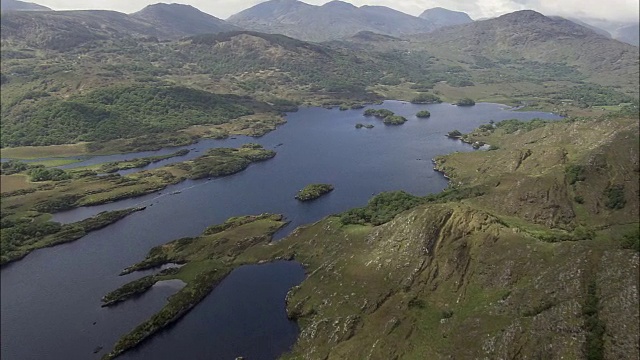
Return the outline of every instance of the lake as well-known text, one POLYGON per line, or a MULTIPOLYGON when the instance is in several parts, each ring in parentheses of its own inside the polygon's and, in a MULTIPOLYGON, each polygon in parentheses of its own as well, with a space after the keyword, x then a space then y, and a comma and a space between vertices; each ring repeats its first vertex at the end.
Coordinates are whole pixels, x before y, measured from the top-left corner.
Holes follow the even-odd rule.
MULTIPOLYGON (((111 348, 117 339, 161 308, 169 295, 178 290, 175 286, 155 286, 144 295, 111 308, 100 308, 100 299, 104 294, 142 275, 117 276, 122 269, 142 259, 151 247, 182 237, 198 235, 208 226, 235 216, 268 212, 284 214, 291 223, 276 236, 284 237, 297 226, 317 221, 328 215, 365 205, 372 195, 383 191, 402 190, 418 195, 440 192, 448 185, 446 179, 432 169, 431 158, 447 153, 473 151, 469 145, 445 137, 446 132, 456 129, 467 132, 487 122, 516 118, 524 120, 536 118, 559 119, 555 114, 535 112, 515 112, 502 105, 482 103, 472 107, 457 107, 449 104, 413 105, 394 100, 371 108, 387 108, 410 120, 402 126, 384 126, 380 120, 363 117, 364 109, 343 111, 337 109, 303 108, 287 117, 288 123, 259 139, 241 137, 223 140, 205 140, 185 148, 194 149, 188 155, 150 165, 147 169, 199 156, 212 147, 238 146, 253 141, 277 152, 277 156, 268 161, 251 165, 247 170, 232 176, 210 180, 186 181, 153 194, 94 207, 81 208, 54 215, 55 221, 74 222, 102 211, 141 205, 152 205, 104 229, 94 232, 75 242, 37 251, 1 270, 1 358, 6 359, 98 359, 111 348), (308 183, 333 183, 335 191, 313 202, 301 203, 294 199, 295 194, 308 183), (431 118, 417 119, 414 115, 425 108, 431 112, 431 118), (355 123, 374 124, 374 129, 355 129, 355 123), (92 354, 96 346, 104 346, 103 352, 92 354)), ((127 359, 224 359, 242 356, 252 359, 274 359, 294 343, 299 329, 284 314, 284 298, 289 288, 300 283, 304 276, 302 268, 294 261, 238 268, 183 319, 138 349, 122 356, 127 359)), ((91 158, 71 166, 170 153, 182 148, 91 158)))

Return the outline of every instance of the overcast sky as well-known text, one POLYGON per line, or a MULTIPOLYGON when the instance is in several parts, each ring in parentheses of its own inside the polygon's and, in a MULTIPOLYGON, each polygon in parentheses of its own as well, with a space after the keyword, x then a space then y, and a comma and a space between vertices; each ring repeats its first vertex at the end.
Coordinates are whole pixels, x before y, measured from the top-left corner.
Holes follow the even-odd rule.
MULTIPOLYGON (((384 5, 416 16, 426 9, 434 7, 441 7, 466 12, 474 19, 497 16, 509 12, 525 9, 532 9, 548 15, 556 15, 605 19, 609 20, 637 22, 640 10, 640 0, 345 0, 357 6, 366 5, 384 5)), ((107 9, 129 13, 137 11, 149 4, 160 2, 162 0, 25 0, 50 7, 55 10, 86 9, 107 9)), ((225 19, 233 14, 264 1, 265 0, 165 0, 165 2, 177 2, 191 5, 214 16, 225 19)), ((325 4, 328 0, 303 0, 307 3, 318 5, 325 4)))

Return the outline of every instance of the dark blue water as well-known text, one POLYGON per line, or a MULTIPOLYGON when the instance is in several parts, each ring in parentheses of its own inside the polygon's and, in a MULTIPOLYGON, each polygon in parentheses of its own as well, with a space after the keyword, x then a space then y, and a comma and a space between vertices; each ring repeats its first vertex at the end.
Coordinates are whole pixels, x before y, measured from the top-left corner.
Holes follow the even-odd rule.
POLYGON ((300 263, 281 261, 268 264, 245 266, 235 270, 201 303, 174 326, 148 341, 139 349, 123 355, 121 359, 182 359, 187 353, 189 359, 234 359, 239 356, 254 360, 275 359, 296 340, 298 325, 293 321, 281 321, 287 317, 284 299, 288 291, 303 281, 305 274, 300 263), (236 339, 244 339, 241 344, 236 339), (210 329, 203 334, 203 329, 210 329))
MULTIPOLYGON (((465 133, 491 120, 546 118, 559 118, 549 113, 512 112, 497 104, 479 104, 473 107, 460 107, 444 104, 421 106, 388 101, 382 106, 408 118, 408 122, 401 126, 384 126, 379 120, 362 117, 363 110, 344 111, 309 108, 288 116, 288 123, 260 139, 239 138, 222 141, 206 141, 189 147, 199 149, 186 156, 198 156, 210 146, 236 146, 246 142, 257 142, 278 152, 274 159, 253 165, 239 174, 214 180, 188 181, 165 189, 162 193, 95 207, 77 209, 56 215, 56 220, 67 222, 79 220, 105 210, 129 207, 142 203, 150 206, 104 229, 92 233, 76 242, 34 252, 20 261, 1 270, 1 358, 6 359, 96 359, 109 350, 118 338, 161 308, 167 296, 175 292, 175 288, 159 286, 142 296, 113 308, 101 308, 99 299, 106 293, 141 275, 116 276, 122 269, 142 259, 150 248, 180 237, 198 235, 208 226, 234 216, 267 212, 283 214, 293 223, 282 235, 299 225, 314 222, 325 216, 365 204, 372 194, 388 190, 404 190, 420 196, 446 188, 446 179, 432 170, 431 157, 456 151, 472 151, 468 145, 447 138, 443 135, 455 128, 465 133), (311 203, 300 203, 293 198, 300 188, 314 182, 328 182, 336 187, 332 193, 311 203), (428 119, 416 119, 415 112, 427 108, 433 115, 428 119), (357 122, 375 124, 375 129, 354 129, 357 122), (102 354, 91 354, 97 345, 106 347, 102 354), (179 189, 181 194, 168 195, 179 189)), ((198 322, 197 318, 227 314, 232 318, 242 319, 234 305, 245 300, 244 279, 261 276, 262 268, 246 267, 247 275, 229 278, 224 292, 214 292, 198 307, 184 319, 155 341, 150 341, 128 358, 177 358, 166 350, 174 345, 182 350, 181 358, 224 358, 236 349, 245 349, 250 342, 253 353, 239 355, 272 359, 293 343, 297 329, 283 316, 261 312, 253 313, 251 323, 261 323, 259 330, 272 334, 268 338, 246 333, 246 320, 231 323, 227 320, 198 322), (212 340, 213 334, 229 334, 218 354, 208 345, 212 340)), ((287 287, 296 272, 294 263, 292 272, 285 276, 277 272, 270 280, 270 284, 249 296, 278 308, 284 306, 280 285, 287 287)), ((160 152, 125 154, 121 159, 155 155, 160 152)), ((163 149, 164 154, 177 149, 163 149)), ((181 161, 185 158, 176 158, 168 161, 181 161)))

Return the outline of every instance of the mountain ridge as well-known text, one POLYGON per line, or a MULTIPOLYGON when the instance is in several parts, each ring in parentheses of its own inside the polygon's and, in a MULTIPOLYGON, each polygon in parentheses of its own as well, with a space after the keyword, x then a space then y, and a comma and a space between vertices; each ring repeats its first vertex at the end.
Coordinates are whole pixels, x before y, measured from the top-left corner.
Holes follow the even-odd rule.
POLYGON ((52 11, 52 9, 35 3, 16 0, 3 0, 0 4, 0 11, 52 11))
POLYGON ((203 12, 193 6, 174 3, 170 4, 162 3, 149 5, 137 12, 130 14, 130 16, 145 21, 162 30, 166 33, 178 36, 192 35, 204 33, 216 33, 230 31, 241 30, 237 27, 232 25, 221 19, 203 12))

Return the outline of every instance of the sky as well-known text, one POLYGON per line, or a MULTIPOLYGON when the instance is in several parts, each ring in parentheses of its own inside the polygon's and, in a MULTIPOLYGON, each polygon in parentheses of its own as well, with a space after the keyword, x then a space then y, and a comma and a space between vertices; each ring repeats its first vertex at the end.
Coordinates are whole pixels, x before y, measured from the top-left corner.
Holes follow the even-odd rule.
MULTIPOLYGON (((417 16, 424 10, 435 7, 442 7, 452 10, 467 12, 474 19, 493 17, 510 12, 526 9, 532 9, 547 15, 556 15, 609 20, 623 22, 637 22, 640 11, 640 0, 469 0, 344 0, 357 6, 366 5, 378 5, 387 6, 403 12, 417 16)), ((135 12, 150 4, 159 2, 163 0, 24 0, 47 6, 55 10, 98 9, 114 10, 127 13, 135 12)), ((164 2, 176 2, 191 5, 205 12, 220 18, 225 19, 231 15, 257 4, 266 0, 164 0, 164 2)), ((316 5, 323 5, 328 0, 303 0, 303 2, 316 5)))

